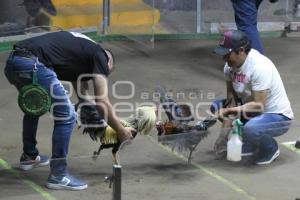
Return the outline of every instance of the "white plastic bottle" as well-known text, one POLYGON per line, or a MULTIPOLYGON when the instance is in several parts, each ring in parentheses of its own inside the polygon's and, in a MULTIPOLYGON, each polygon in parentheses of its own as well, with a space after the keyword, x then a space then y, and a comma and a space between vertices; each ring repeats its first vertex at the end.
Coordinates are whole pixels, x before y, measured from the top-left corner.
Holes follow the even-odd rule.
POLYGON ((241 134, 241 130, 242 122, 238 119, 237 119, 232 122, 233 127, 231 131, 231 136, 227 143, 227 160, 237 162, 241 160, 242 148, 242 144, 243 144, 240 138, 241 134))

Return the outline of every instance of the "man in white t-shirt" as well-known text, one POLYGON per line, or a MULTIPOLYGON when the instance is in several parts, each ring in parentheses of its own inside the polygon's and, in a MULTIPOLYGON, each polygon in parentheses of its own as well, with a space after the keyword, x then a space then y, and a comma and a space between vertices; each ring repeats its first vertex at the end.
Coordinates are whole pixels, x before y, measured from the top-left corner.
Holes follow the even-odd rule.
POLYGON ((271 60, 261 54, 256 50, 251 48, 251 43, 246 34, 240 31, 233 30, 224 33, 224 37, 220 44, 214 51, 216 54, 221 55, 226 62, 224 69, 225 78, 227 83, 227 98, 222 100, 218 100, 213 103, 211 110, 214 113, 218 112, 218 116, 222 123, 222 130, 215 144, 214 149, 217 154, 224 154, 226 151, 227 138, 231 125, 233 119, 240 118, 244 124, 242 136, 243 140, 242 155, 245 156, 253 155, 256 151, 255 164, 268 164, 278 157, 280 152, 276 141, 273 137, 281 135, 287 132, 294 117, 284 86, 279 73, 271 60))

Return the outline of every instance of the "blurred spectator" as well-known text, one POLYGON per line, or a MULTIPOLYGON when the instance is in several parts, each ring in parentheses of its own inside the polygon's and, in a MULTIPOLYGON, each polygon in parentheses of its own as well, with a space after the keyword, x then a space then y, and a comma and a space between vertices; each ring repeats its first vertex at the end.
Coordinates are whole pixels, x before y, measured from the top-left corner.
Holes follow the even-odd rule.
POLYGON ((40 12, 41 8, 49 14, 55 16, 57 12, 56 13, 56 9, 51 1, 52 0, 24 0, 24 5, 26 9, 26 10, 31 17, 37 17, 40 12))
MULTIPOLYGON (((242 31, 246 33, 251 42, 252 48, 257 49, 260 53, 264 54, 264 49, 262 43, 260 39, 259 34, 257 27, 257 20, 258 10, 260 5, 263 0, 231 0, 234 9, 235 15, 235 20, 238 30, 242 31)), ((268 0, 272 3, 274 3, 278 1, 279 0, 268 0)))
POLYGON ((57 13, 56 9, 51 0, 24 0, 24 5, 26 10, 29 15, 29 16, 27 20, 27 25, 28 27, 35 26, 45 26, 49 25, 50 20, 48 15, 50 15, 55 16, 57 13), (45 12, 40 12, 43 10, 45 12), (46 15, 45 13, 46 11, 46 15))

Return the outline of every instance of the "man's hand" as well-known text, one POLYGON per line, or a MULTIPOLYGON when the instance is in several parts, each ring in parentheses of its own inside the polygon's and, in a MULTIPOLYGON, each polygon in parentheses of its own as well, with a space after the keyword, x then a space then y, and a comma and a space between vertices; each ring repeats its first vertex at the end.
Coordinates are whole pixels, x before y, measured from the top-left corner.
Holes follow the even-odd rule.
POLYGON ((222 120, 220 121, 229 120, 233 120, 231 119, 236 118, 230 114, 233 114, 232 109, 233 108, 221 108, 218 112, 218 119, 222 120))
POLYGON ((218 117, 221 118, 227 117, 229 113, 229 109, 227 108, 221 108, 218 112, 218 117))
POLYGON ((121 141, 122 142, 126 140, 130 140, 133 139, 133 134, 137 132, 134 128, 129 127, 125 127, 123 132, 119 132, 118 137, 121 141))

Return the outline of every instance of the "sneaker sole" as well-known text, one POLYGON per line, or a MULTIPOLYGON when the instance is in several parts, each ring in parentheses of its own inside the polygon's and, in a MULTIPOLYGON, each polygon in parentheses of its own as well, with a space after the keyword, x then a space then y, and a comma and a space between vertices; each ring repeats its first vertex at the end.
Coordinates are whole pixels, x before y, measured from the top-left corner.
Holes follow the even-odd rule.
POLYGON ((88 185, 81 186, 75 187, 74 187, 63 185, 58 184, 46 183, 46 187, 50 189, 59 190, 71 190, 75 191, 87 189, 88 185))
POLYGON ((24 165, 20 164, 19 168, 24 171, 27 171, 32 169, 35 168, 49 165, 49 159, 47 162, 36 164, 38 165, 24 165))
POLYGON ((248 152, 250 153, 242 153, 241 156, 245 157, 243 156, 247 157, 245 156, 251 156, 255 154, 252 152, 248 152))
POLYGON ((278 157, 280 153, 279 149, 278 149, 269 161, 260 162, 256 162, 257 165, 262 165, 269 164, 273 161, 278 157))

